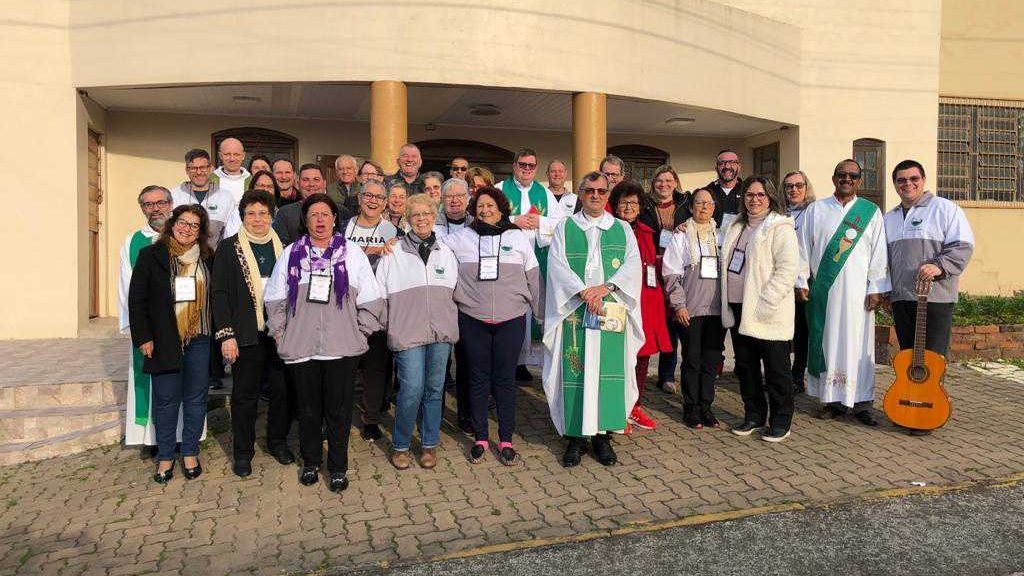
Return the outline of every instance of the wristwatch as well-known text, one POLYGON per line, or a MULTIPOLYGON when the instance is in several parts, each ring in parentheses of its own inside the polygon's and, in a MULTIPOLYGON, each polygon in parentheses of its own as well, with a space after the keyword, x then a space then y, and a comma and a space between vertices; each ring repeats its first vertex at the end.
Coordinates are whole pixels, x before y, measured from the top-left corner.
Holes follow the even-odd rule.
POLYGON ((608 282, 603 286, 610 292, 614 292, 617 290, 617 286, 614 283, 608 282))

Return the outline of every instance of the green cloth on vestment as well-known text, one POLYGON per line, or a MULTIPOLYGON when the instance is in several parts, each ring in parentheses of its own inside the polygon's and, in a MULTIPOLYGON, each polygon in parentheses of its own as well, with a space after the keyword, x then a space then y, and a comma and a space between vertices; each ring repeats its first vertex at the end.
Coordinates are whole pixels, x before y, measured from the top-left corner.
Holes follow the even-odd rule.
MULTIPOLYGON (((143 372, 143 355, 137 347, 132 347, 133 384, 134 388, 134 415, 135 423, 144 426, 148 424, 149 418, 151 383, 151 376, 143 372)), ((148 237, 140 230, 132 236, 129 246, 129 261, 132 268, 134 268, 141 250, 153 243, 155 239, 148 237)))
POLYGON ((863 232, 878 209, 874 203, 862 198, 856 198, 853 205, 847 213, 831 238, 822 255, 818 268, 813 275, 813 282, 810 286, 807 313, 809 348, 807 369, 809 373, 817 378, 826 370, 823 346, 823 335, 830 289, 841 272, 849 256, 864 235, 863 232), (848 231, 852 231, 853 238, 848 237, 848 231))
MULTIPOLYGON (((561 358, 564 432, 566 436, 582 437, 584 391, 584 362, 586 355, 586 331, 583 327, 583 316, 587 305, 581 304, 563 321, 562 350, 561 358)), ((595 331, 600 341, 600 358, 598 382, 598 431, 623 430, 626 425, 625 409, 625 332, 595 331)), ((624 261, 626 248, 626 231, 621 222, 616 221, 609 230, 600 232, 600 245, 603 268, 603 283, 615 273, 624 261)), ((568 218, 565 225, 565 253, 570 269, 582 280, 586 281, 586 269, 588 246, 586 234, 573 219, 568 218)), ((606 302, 615 301, 610 295, 605 298, 606 302)))

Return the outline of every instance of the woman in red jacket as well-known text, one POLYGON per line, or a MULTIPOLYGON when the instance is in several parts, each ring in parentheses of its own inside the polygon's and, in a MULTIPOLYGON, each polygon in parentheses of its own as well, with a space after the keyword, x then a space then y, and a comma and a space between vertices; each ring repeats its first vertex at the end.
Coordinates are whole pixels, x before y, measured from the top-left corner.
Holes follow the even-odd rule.
POLYGON ((642 186, 630 181, 624 181, 615 186, 611 194, 609 204, 616 216, 629 223, 635 234, 643 266, 642 273, 641 309, 645 342, 638 354, 636 373, 639 396, 629 418, 630 423, 642 429, 654 429, 657 425, 641 408, 650 356, 657 353, 671 351, 671 344, 667 328, 664 300, 661 283, 656 268, 657 255, 654 229, 639 221, 642 200, 644 193, 642 186))

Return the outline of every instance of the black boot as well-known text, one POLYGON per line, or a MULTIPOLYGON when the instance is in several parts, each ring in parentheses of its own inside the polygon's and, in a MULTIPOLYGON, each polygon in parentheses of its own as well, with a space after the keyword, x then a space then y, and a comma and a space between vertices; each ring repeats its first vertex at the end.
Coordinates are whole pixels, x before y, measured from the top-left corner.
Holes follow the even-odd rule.
POLYGON ((604 466, 611 466, 617 463, 617 458, 611 444, 611 435, 606 433, 602 434, 600 433, 593 436, 593 450, 595 459, 604 466))
POLYGON ((588 448, 587 438, 569 437, 568 442, 562 461, 563 466, 567 468, 576 466, 580 464, 582 455, 586 453, 588 448))

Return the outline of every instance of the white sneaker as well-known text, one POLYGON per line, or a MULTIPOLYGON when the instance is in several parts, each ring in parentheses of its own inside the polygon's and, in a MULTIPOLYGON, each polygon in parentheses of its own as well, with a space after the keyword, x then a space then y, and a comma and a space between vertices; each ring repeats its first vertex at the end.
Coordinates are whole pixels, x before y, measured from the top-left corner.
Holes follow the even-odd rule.
POLYGON ((761 439, 767 442, 777 443, 781 442, 790 436, 791 431, 788 429, 782 434, 774 433, 770 430, 762 435, 761 439))

